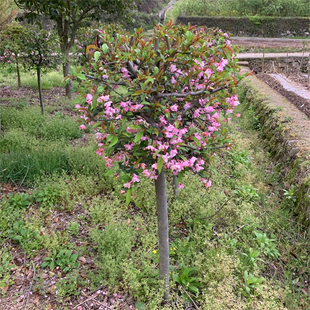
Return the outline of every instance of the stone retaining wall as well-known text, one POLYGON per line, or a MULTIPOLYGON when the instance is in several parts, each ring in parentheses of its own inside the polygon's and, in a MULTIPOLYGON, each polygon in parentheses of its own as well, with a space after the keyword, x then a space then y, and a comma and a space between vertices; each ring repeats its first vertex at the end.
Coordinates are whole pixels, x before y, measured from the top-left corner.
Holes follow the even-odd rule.
POLYGON ((274 91, 263 82, 259 80, 254 76, 249 76, 239 85, 240 101, 252 108, 260 124, 262 137, 268 150, 274 158, 280 165, 284 183, 287 190, 294 184, 297 200, 293 209, 291 210, 300 222, 310 228, 310 126, 308 118, 294 106, 289 103, 286 99, 274 91))

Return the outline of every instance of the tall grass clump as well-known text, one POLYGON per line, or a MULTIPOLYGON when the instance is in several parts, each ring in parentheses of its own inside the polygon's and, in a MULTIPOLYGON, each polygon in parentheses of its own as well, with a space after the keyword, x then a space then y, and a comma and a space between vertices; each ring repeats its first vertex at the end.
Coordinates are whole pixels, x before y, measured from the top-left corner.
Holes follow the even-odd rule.
POLYGON ((35 148, 27 152, 23 151, 12 151, 8 153, 4 153, 0 154, 0 180, 3 182, 18 184, 33 182, 38 175, 50 175, 54 173, 60 173, 64 171, 70 172, 70 167, 68 159, 68 154, 61 144, 53 143, 48 146, 35 148))
POLYGON ((13 129, 20 130, 25 133, 33 136, 39 139, 54 140, 62 139, 65 140, 69 140, 82 137, 82 134, 75 119, 61 114, 58 114, 54 116, 45 115, 41 115, 39 107, 35 107, 27 108, 25 107, 20 109, 12 108, 1 108, 0 113, 2 129, 5 133, 13 129))
MULTIPOLYGON (((64 87, 65 83, 63 81, 63 77, 61 73, 61 72, 52 70, 54 71, 49 71, 43 74, 41 78, 41 86, 43 90, 47 90, 52 88, 55 87, 64 87)), ((32 70, 23 74, 21 78, 22 84, 24 86, 29 87, 34 89, 38 89, 38 85, 36 73, 36 72, 32 70)))

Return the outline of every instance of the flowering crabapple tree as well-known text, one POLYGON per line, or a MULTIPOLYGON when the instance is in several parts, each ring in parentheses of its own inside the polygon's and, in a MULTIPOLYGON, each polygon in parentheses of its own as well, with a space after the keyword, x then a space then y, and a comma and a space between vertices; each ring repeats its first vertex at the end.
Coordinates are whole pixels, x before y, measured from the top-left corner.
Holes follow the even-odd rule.
POLYGON ((132 35, 122 32, 113 35, 111 31, 101 31, 102 47, 94 45, 88 46, 89 62, 85 69, 76 74, 77 78, 84 81, 84 103, 76 106, 82 114, 83 123, 79 128, 86 129, 88 125, 96 127, 97 154, 105 160, 107 168, 112 168, 117 161, 119 167, 109 171, 122 181, 127 204, 130 202, 132 191, 136 189, 143 176, 154 180, 157 204, 160 266, 159 270, 160 278, 164 284, 165 300, 169 299, 169 236, 165 172, 170 170, 180 181, 185 172, 189 171, 199 175, 203 184, 207 187, 211 186, 211 182, 208 178, 209 157, 221 148, 228 148, 231 144, 225 129, 221 124, 229 121, 235 107, 239 104, 235 89, 241 77, 233 49, 227 35, 219 30, 208 30, 192 26, 175 25, 170 22, 164 26, 156 25, 151 38, 145 37, 141 28, 132 35))

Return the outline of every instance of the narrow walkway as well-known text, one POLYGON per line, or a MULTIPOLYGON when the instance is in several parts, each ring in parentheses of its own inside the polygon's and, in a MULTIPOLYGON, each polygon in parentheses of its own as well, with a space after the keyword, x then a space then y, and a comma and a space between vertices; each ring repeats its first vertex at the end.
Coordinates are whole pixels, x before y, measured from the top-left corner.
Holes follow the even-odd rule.
POLYGON ((310 55, 310 51, 307 51, 307 52, 283 53, 241 53, 237 55, 237 57, 239 60, 258 59, 264 59, 262 58, 269 59, 276 59, 283 58, 281 59, 292 58, 300 58, 309 59, 310 55))

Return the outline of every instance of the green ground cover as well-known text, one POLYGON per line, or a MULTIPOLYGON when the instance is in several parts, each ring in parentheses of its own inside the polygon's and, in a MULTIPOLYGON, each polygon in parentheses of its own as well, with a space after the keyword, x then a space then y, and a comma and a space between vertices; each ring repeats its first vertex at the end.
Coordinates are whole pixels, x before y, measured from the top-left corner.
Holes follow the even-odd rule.
MULTIPOLYGON (((295 201, 294 188, 284 190, 275 164, 264 149, 260 137, 260 127, 250 108, 245 104, 240 106, 241 119, 233 119, 228 128, 235 141, 233 148, 215 157, 212 163, 212 188, 205 188, 197 177, 189 174, 185 176, 177 201, 174 196, 172 186, 168 186, 171 270, 171 304, 164 307, 160 304, 162 295, 158 281, 158 254, 156 213, 154 187, 149 179, 144 179, 128 208, 120 191, 122 185, 111 176, 105 176, 107 170, 102 159, 95 154, 92 135, 82 137, 76 116, 65 114, 71 104, 58 102, 57 113, 50 109, 50 113, 42 116, 38 108, 26 102, 21 106, 16 98, 10 101, 10 106, 1 104, 0 111, 2 128, 0 140, 0 179, 2 186, 0 206, 0 296, 4 301, 16 287, 17 270, 35 269, 31 290, 43 297, 52 295, 59 309, 70 309, 70 302, 76 302, 84 289, 94 290, 104 287, 109 294, 121 292, 130 295, 132 304, 138 303, 139 309, 185 309, 194 303, 201 309, 308 309, 310 300, 307 294, 310 270, 309 247, 309 232, 289 215, 289 210, 295 201), (25 258, 23 268, 16 266, 16 254, 25 258), (10 192, 4 190, 10 186, 14 189, 10 192), (50 283, 43 275, 50 277, 50 283)), ((168 174, 168 184, 172 183, 172 176, 168 174)), ((116 300, 116 309, 123 309, 116 300)), ((50 102, 48 106, 54 107, 56 103, 50 102)))
POLYGON ((251 1, 243 0, 216 0, 218 1, 206 0, 193 1, 187 0, 179 0, 177 3, 176 8, 180 15, 185 16, 227 16, 231 17, 252 16, 274 16, 285 17, 289 16, 308 17, 310 16, 310 8, 307 0, 255 0, 251 1))

